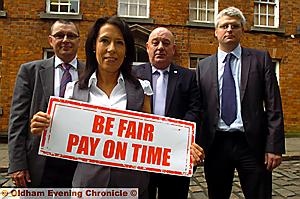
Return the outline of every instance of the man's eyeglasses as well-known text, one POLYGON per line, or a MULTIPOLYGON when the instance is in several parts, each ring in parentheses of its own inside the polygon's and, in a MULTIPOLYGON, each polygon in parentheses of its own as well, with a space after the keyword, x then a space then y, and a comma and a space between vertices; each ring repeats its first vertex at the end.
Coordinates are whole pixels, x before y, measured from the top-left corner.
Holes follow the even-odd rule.
POLYGON ((65 37, 70 40, 74 40, 80 37, 79 36, 79 35, 72 33, 57 33, 53 35, 51 35, 51 36, 58 40, 62 40, 66 38, 65 37))

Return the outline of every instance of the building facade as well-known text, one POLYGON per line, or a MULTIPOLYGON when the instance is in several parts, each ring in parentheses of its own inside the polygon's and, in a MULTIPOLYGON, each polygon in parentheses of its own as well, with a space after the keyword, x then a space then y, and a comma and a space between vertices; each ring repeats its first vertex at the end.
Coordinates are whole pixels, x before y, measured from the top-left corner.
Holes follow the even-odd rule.
POLYGON ((0 0, 0 136, 7 133, 11 102, 16 76, 21 64, 33 60, 46 58, 52 55, 51 47, 48 43, 48 35, 51 24, 57 19, 62 18, 74 20, 80 31, 80 46, 78 54, 78 59, 85 60, 84 45, 87 33, 93 22, 99 17, 117 15, 123 18, 130 26, 135 38, 136 50, 136 64, 148 61, 145 46, 150 31, 159 26, 167 27, 174 33, 177 47, 175 63, 188 68, 196 68, 197 61, 216 52, 218 43, 214 35, 214 20, 218 11, 229 6, 235 6, 243 12, 247 20, 244 37, 241 46, 268 50, 274 62, 274 66, 280 86, 282 97, 285 121, 285 128, 287 132, 300 132, 300 75, 300 18, 300 0, 182 0, 178 1, 156 0, 41 0, 37 1, 25 0, 0 0))

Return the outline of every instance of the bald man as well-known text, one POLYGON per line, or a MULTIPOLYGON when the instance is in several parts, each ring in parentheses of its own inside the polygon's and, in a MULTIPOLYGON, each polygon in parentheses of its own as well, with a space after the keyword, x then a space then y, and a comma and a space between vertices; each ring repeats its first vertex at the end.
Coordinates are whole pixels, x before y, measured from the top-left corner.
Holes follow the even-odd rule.
MULTIPOLYGON (((163 27, 160 27, 153 30, 149 36, 148 42, 146 44, 150 64, 148 63, 134 67, 133 69, 139 79, 146 79, 150 81, 154 92, 151 101, 152 113, 169 117, 196 122, 197 126, 199 125, 200 121, 199 117, 200 113, 199 107, 199 91, 197 88, 196 77, 195 72, 186 68, 176 65, 172 63, 174 58, 176 45, 175 46, 174 36, 171 31, 163 27), (159 81, 160 75, 164 78, 159 81)), ((189 186, 190 178, 186 177, 172 175, 152 173, 150 178, 149 193, 149 199, 155 199, 158 191, 158 198, 161 199, 168 198, 177 199, 182 199, 187 198, 189 186)), ((192 144, 192 157, 196 158, 196 162, 198 163, 202 161, 204 157, 204 151, 196 144, 192 144)))

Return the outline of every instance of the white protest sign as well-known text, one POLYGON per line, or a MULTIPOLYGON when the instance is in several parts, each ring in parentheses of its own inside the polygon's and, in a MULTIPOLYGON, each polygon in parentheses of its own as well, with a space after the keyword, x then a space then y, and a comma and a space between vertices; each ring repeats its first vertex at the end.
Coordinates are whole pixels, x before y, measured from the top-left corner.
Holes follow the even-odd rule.
POLYGON ((193 172, 192 161, 190 155, 190 147, 195 137, 195 123, 146 113, 131 111, 98 106, 83 102, 55 97, 51 97, 48 106, 48 112, 51 116, 51 120, 50 125, 47 130, 43 132, 40 145, 39 154, 82 162, 129 169, 184 176, 191 176, 193 172))

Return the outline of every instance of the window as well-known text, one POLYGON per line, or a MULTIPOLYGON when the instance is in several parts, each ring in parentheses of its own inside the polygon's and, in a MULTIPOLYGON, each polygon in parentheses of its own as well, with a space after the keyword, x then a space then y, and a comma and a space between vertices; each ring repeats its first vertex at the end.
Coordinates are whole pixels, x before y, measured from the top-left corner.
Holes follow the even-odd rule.
POLYGON ((150 0, 119 0, 118 3, 118 16, 122 17, 126 17, 143 18, 149 18, 149 12, 150 4, 150 0))
POLYGON ((49 48, 50 49, 46 48, 43 50, 43 59, 47 59, 53 56, 54 56, 54 52, 52 48, 51 49, 49 48))
POLYGON ((255 0, 254 3, 254 26, 263 27, 279 28, 279 0, 255 0))
POLYGON ((47 13, 58 14, 79 14, 79 4, 80 0, 47 0, 47 13))
POLYGON ((195 22, 214 23, 214 20, 217 14, 218 6, 218 1, 216 0, 190 0, 189 9, 189 20, 195 22))
POLYGON ((133 65, 139 65, 144 63, 149 62, 149 60, 147 52, 145 48, 145 47, 139 45, 135 45, 135 59, 133 65))
POLYGON ((189 66, 190 69, 196 69, 197 66, 199 61, 207 57, 207 55, 190 55, 190 59, 189 66))
POLYGON ((3 1, 4 0, 0 0, 0 10, 3 10, 3 3, 4 5, 3 1))

